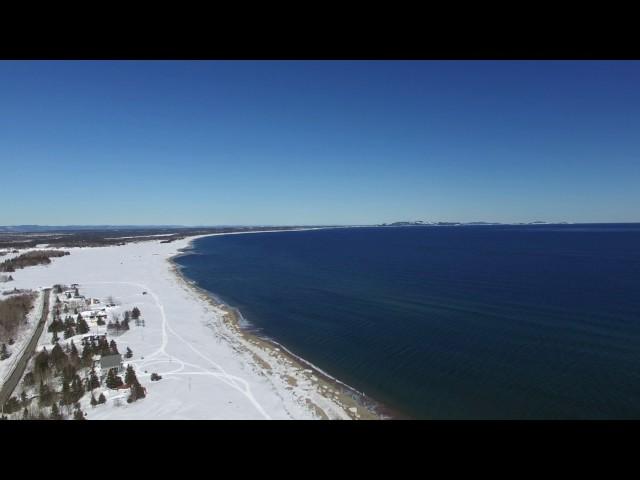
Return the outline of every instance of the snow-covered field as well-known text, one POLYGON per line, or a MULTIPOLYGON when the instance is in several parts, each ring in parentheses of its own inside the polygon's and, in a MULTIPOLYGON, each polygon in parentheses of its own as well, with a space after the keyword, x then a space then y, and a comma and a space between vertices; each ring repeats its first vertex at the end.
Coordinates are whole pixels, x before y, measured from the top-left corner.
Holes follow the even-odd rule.
MULTIPOLYGON (((92 408, 89 404, 90 395, 83 396, 82 407, 90 419, 274 419, 351 418, 355 416, 330 388, 320 383, 310 370, 303 369, 274 349, 269 348, 240 333, 223 319, 226 311, 212 304, 174 272, 168 259, 187 246, 194 237, 163 244, 160 240, 97 248, 67 248, 71 255, 53 259, 51 265, 30 267, 13 272, 14 281, 0 286, 0 290, 11 288, 43 288, 58 284, 78 284, 81 295, 97 298, 104 303, 113 296, 118 306, 108 311, 121 314, 135 306, 141 310, 145 326, 136 326, 132 320, 130 330, 114 338, 121 354, 129 347, 133 352, 133 359, 126 361, 133 364, 139 380, 147 390, 146 398, 130 404, 126 404, 126 394, 106 389, 107 403, 92 408), (150 375, 155 372, 163 376, 160 381, 150 381, 150 375)), ((39 344, 50 345, 51 334, 45 330, 39 344)), ((92 332, 105 333, 105 328, 91 323, 92 332)), ((52 307, 56 296, 52 293, 51 302, 52 307)), ((34 311, 39 311, 40 305, 38 301, 34 311)), ((80 348, 79 335, 75 343, 80 348)))

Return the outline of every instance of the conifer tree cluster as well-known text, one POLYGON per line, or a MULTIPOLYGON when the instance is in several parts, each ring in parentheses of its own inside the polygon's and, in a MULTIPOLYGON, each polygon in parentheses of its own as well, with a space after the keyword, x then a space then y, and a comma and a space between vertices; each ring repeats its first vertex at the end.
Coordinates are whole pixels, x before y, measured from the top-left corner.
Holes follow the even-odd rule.
MULTIPOLYGON (((78 349, 73 341, 66 344, 64 348, 57 342, 49 353, 46 347, 35 356, 33 373, 25 376, 25 385, 34 382, 36 377, 39 381, 39 389, 38 400, 41 407, 56 404, 56 396, 59 400, 59 404, 55 406, 66 407, 68 415, 71 411, 71 406, 77 403, 83 396, 86 391, 91 391, 100 386, 100 382, 93 368, 84 382, 80 376, 78 369, 92 366, 92 349, 99 347, 88 340, 83 340, 83 351, 81 356, 78 349), (60 392, 52 391, 46 380, 52 376, 61 378, 62 388, 60 392)), ((109 349, 108 343, 105 348, 109 349)))
POLYGON ((135 373, 133 366, 130 363, 127 367, 125 374, 125 382, 130 388, 130 394, 128 398, 127 397, 127 402, 130 403, 137 401, 138 399, 145 398, 146 394, 145 390, 139 382, 135 373))
POLYGON ((110 321, 107 325, 107 329, 110 331, 114 332, 115 334, 119 334, 124 331, 129 330, 129 324, 126 320, 121 323, 118 318, 117 320, 116 318, 115 322, 110 321))
POLYGON ((82 342, 84 348, 83 353, 83 358, 89 359, 90 356, 97 355, 108 355, 113 353, 117 353, 117 346, 115 352, 113 351, 111 343, 116 344, 113 340, 110 344, 106 339, 106 337, 102 336, 97 339, 93 338, 89 338, 85 337, 82 342))
POLYGON ((59 310, 56 310, 52 321, 48 327, 48 331, 54 334, 53 338, 57 339, 58 337, 57 333, 63 332, 65 340, 75 335, 89 333, 90 329, 88 323, 79 313, 75 319, 72 315, 68 315, 62 320, 59 310))
POLYGON ((122 377, 118 376, 115 368, 111 368, 108 373, 105 381, 106 387, 112 389, 116 389, 123 385, 122 377))
POLYGON ((73 415, 73 419, 76 420, 85 420, 84 414, 80 408, 80 404, 76 404, 76 408, 73 415))
POLYGON ((87 390, 92 392, 96 388, 100 387, 101 384, 99 379, 96 373, 94 368, 92 368, 88 378, 87 381, 87 390))

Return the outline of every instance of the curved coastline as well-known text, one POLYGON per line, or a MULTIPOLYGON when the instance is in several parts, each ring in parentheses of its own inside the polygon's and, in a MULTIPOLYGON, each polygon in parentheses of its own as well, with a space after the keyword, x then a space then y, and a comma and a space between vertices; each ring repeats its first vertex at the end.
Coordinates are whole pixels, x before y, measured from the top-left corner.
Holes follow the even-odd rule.
MULTIPOLYGON (((243 340, 249 342, 266 352, 275 352, 287 362, 295 366, 299 371, 310 374, 310 378, 315 378, 318 393, 339 408, 352 419, 380 420, 387 419, 404 419, 409 418, 334 377, 293 352, 277 341, 261 333, 245 320, 239 309, 223 302, 216 294, 201 287, 194 281, 186 277, 182 269, 175 261, 179 257, 191 254, 194 249, 193 242, 201 238, 223 234, 213 234, 211 235, 200 235, 190 239, 185 247, 179 249, 176 254, 167 259, 170 265, 170 269, 175 275, 177 279, 214 307, 224 311, 223 320, 227 326, 243 340)), ((270 230, 247 232, 248 233, 269 233, 318 229, 318 228, 294 230, 270 230)), ((321 418, 329 418, 323 411, 321 418)), ((316 409, 322 409, 315 404, 316 409)))

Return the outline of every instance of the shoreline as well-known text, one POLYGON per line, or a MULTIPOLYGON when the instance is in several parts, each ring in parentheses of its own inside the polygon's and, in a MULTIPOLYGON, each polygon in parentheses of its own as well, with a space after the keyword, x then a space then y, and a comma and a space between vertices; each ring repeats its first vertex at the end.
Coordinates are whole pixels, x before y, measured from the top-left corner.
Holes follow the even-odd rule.
MULTIPOLYGON (((264 370, 264 375, 270 375, 271 365, 252 350, 251 346, 255 347, 269 357, 275 356, 274 360, 283 364, 289 365, 314 383, 317 392, 334 406, 342 410, 350 419, 373 420, 398 419, 405 417, 401 414, 332 376, 302 357, 297 355, 275 340, 261 335, 251 329, 242 326, 242 314, 237 308, 222 302, 215 294, 204 289, 186 277, 181 268, 174 260, 180 257, 189 254, 189 250, 193 250, 193 242, 201 238, 223 234, 199 235, 189 239, 185 247, 179 248, 176 253, 167 259, 172 273, 182 284, 193 291, 200 298, 215 308, 224 312, 222 320, 248 351, 253 354, 253 358, 258 367, 264 370)), ((307 403, 322 419, 329 419, 327 413, 319 406, 307 399, 307 403)), ((313 229, 257 231, 245 233, 260 233, 313 230, 318 228, 313 229)))

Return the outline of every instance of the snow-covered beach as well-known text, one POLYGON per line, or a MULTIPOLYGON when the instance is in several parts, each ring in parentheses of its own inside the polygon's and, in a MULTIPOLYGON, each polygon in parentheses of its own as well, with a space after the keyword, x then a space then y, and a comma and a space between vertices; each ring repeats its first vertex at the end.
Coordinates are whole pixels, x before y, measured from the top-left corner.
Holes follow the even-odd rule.
MULTIPOLYGON (((145 326, 135 326, 115 338, 121 351, 130 348, 134 356, 125 363, 132 363, 148 395, 143 400, 128 404, 117 390, 106 390, 107 404, 90 407, 87 395, 82 400, 82 408, 90 419, 328 419, 378 418, 377 414, 363 407, 354 392, 313 368, 275 344, 240 329, 237 316, 233 310, 214 301, 211 296, 183 278, 171 259, 182 252, 196 236, 163 244, 161 236, 158 240, 128 243, 118 246, 66 249, 71 255, 54 259, 51 264, 30 267, 15 271, 11 288, 39 289, 58 284, 79 284, 82 295, 104 301, 112 296, 117 306, 108 311, 118 314, 135 306, 141 310, 145 326), (161 381, 150 381, 152 372, 162 376, 161 381)), ((40 340, 41 345, 51 345, 50 334, 45 331, 40 340)), ((105 333, 105 328, 92 325, 92 333, 105 333)))

